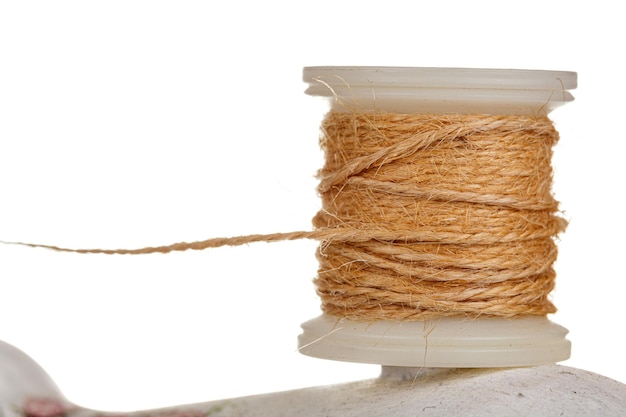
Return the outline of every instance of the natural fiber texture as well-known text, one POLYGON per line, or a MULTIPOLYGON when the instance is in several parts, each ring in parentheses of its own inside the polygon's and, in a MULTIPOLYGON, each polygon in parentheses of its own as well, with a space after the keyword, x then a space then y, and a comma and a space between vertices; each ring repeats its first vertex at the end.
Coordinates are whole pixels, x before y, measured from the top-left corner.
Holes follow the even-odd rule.
POLYGON ((557 254, 554 237, 565 228, 566 222, 557 215, 558 205, 551 194, 552 172, 551 164, 552 148, 559 138, 550 120, 544 117, 469 115, 440 115, 330 112, 323 123, 321 145, 326 154, 326 162, 319 174, 323 209, 312 219, 316 230, 308 231, 209 239, 204 241, 128 250, 68 249, 43 245, 26 245, 80 253, 139 254, 203 249, 220 246, 307 238, 320 240, 318 276, 315 281, 324 313, 356 320, 419 320, 447 316, 494 316, 545 315, 556 311, 548 297, 554 286, 555 273, 552 266, 557 254))
POLYGON ((490 316, 544 315, 556 311, 548 296, 554 285, 555 274, 552 267, 557 251, 553 238, 567 223, 555 214, 559 206, 551 194, 551 153, 559 136, 549 119, 520 116, 450 115, 430 115, 330 113, 324 122, 322 144, 326 154, 326 164, 320 173, 320 192, 324 208, 313 220, 319 230, 350 229, 372 236, 371 240, 322 242, 319 254, 320 267, 316 283, 325 313, 357 320, 401 319, 409 320, 458 315, 473 317, 490 316))

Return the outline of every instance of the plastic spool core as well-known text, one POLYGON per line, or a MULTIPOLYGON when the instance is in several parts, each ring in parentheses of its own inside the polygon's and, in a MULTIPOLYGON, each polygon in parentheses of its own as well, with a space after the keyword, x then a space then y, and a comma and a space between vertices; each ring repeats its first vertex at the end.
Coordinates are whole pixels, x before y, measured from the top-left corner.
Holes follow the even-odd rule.
MULTIPOLYGON (((378 364, 385 366, 423 367, 507 367, 552 364, 569 358, 571 345, 566 338, 567 330, 544 317, 530 316, 510 319, 449 317, 424 321, 397 321, 356 322, 345 319, 323 315, 302 325, 303 332, 298 339, 300 352, 309 356, 342 361, 378 364)), ((306 94, 328 98, 334 111, 382 111, 403 113, 462 113, 546 115, 559 106, 574 99, 568 90, 576 88, 577 75, 573 72, 526 70, 441 68, 371 67, 306 67, 302 77, 309 85, 306 94)))

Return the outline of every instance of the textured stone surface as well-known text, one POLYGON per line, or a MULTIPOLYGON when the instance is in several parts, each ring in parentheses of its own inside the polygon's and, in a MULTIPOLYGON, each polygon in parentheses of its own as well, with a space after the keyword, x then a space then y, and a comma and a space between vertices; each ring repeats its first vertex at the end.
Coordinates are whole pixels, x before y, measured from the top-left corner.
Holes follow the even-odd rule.
POLYGON ((626 416, 626 386, 615 381, 586 371, 556 365, 539 367, 500 369, 432 369, 414 370, 410 369, 386 370, 379 379, 334 386, 315 388, 230 400, 213 403, 220 411, 214 415, 227 416, 437 416, 626 416))
POLYGON ((0 417, 9 417, 17 414, 16 410, 26 402, 29 398, 54 398, 64 403, 65 401, 61 393, 50 377, 47 374, 39 365, 23 352, 4 342, 0 341, 0 417))
MULTIPOLYGON (((358 416, 363 417, 372 416, 500 416, 626 416, 626 385, 587 371, 556 365, 523 368, 479 369, 407 368, 385 367, 380 378, 338 385, 311 388, 168 408, 159 410, 149 410, 128 414, 136 417, 197 416, 259 416, 358 416)), ((0 341, 0 417, 57 417, 102 417, 108 414, 76 407, 67 402, 48 375, 27 355, 0 341)))

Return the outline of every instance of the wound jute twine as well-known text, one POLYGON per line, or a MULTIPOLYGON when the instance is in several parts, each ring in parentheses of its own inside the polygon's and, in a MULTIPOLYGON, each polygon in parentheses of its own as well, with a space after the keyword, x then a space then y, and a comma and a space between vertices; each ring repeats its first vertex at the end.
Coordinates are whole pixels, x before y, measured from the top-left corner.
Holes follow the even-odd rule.
POLYGON ((552 177, 551 156, 559 135, 548 117, 472 115, 450 115, 342 112, 331 111, 323 121, 321 144, 326 156, 325 164, 319 173, 322 208, 313 220, 314 230, 205 240, 131 250, 69 249, 43 245, 26 245, 80 253, 139 254, 203 249, 262 241, 267 242, 307 238, 319 240, 319 271, 315 282, 325 314, 360 321, 391 320, 421 320, 447 316, 490 316, 507 317, 550 314, 557 310, 548 298, 556 280, 553 265, 557 255, 555 236, 565 228, 567 222, 558 215, 558 205, 551 192, 552 177))

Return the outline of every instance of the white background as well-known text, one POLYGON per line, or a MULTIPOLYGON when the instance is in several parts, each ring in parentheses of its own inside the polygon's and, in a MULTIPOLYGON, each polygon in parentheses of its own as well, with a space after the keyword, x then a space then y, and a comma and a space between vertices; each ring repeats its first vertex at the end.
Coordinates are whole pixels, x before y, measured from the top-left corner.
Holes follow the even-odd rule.
MULTIPOLYGON (((626 382, 626 364, 623 359, 624 273, 622 196, 624 179, 623 44, 626 35, 617 2, 357 1, 274 2, 142 1, 61 1, 0 1, 0 239, 79 247, 137 247, 223 236, 308 229, 318 207, 314 175, 322 160, 316 140, 325 104, 303 94, 302 67, 312 65, 372 65, 522 68, 578 71, 577 100, 552 114, 563 139, 555 151, 556 194, 571 225, 562 237, 554 301, 560 310, 551 319, 569 329, 574 352, 566 365, 587 369, 626 382)), ((378 367, 310 359, 295 351, 300 323, 320 314, 312 282, 316 269, 315 242, 301 241, 163 255, 135 256, 74 255, 0 244, 0 338, 23 349, 45 367, 71 401, 108 411, 149 408, 376 377, 378 367)))

